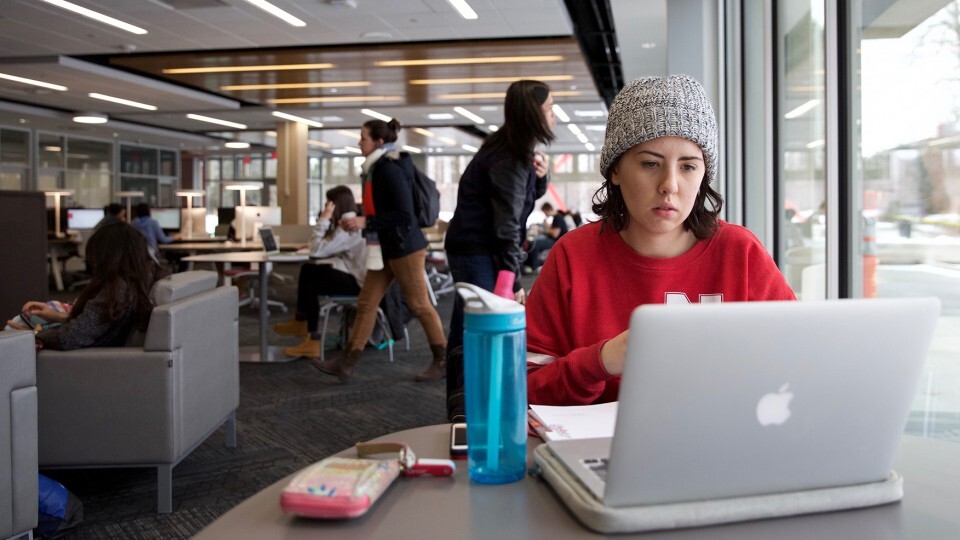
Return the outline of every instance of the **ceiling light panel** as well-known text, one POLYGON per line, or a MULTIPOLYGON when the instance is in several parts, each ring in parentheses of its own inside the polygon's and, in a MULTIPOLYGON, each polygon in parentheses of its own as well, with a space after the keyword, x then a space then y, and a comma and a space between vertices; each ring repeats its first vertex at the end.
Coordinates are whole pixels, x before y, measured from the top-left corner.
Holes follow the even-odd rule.
POLYGON ((141 35, 148 34, 147 30, 106 15, 64 0, 39 0, 46 3, 72 12, 77 14, 126 31, 134 34, 141 35))
POLYGON ((147 110, 154 111, 158 109, 156 106, 116 97, 98 93, 89 93, 88 96, 92 98, 128 106, 131 107, 147 110))
POLYGON ((54 84, 32 79, 20 77, 4 73, 0 73, 0 79, 3 79, 21 83, 50 89, 60 91, 65 91, 69 89, 65 86, 54 84))
POLYGON ((296 17, 265 0, 244 0, 248 3, 274 16, 295 27, 305 27, 306 23, 302 20, 296 17))

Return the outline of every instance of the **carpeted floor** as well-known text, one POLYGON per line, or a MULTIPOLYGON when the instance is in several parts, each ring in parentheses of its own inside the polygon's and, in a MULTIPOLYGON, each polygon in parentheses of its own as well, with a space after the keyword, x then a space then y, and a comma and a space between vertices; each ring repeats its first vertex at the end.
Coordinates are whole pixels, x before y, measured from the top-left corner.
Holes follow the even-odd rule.
MULTIPOLYGON (((154 471, 143 469, 43 470, 44 474, 61 482, 83 502, 85 515, 83 523, 65 539, 189 538, 222 514, 261 489, 315 461, 365 440, 395 431, 445 422, 445 381, 417 383, 412 378, 429 363, 430 353, 421 327, 415 319, 408 324, 411 350, 398 343, 393 364, 389 362, 387 351, 368 349, 349 384, 340 384, 333 378, 319 373, 304 359, 278 364, 240 364, 241 398, 237 415, 238 443, 235 449, 224 448, 222 429, 203 443, 173 470, 173 513, 156 514, 156 479, 154 471)), ((240 345, 256 345, 259 340, 257 311, 243 306, 240 311, 240 345)), ((271 286, 271 297, 285 301, 292 312, 295 302, 295 285, 271 286)), ((454 297, 449 294, 438 299, 441 318, 447 327, 454 297)), ((271 331, 269 341, 273 345, 297 343, 296 338, 278 336, 271 331)), ((290 315, 271 310, 271 324, 289 319, 290 315)), ((277 269, 295 278, 298 270, 293 265, 277 269)), ((76 295, 60 293, 52 296, 65 299, 76 295)))

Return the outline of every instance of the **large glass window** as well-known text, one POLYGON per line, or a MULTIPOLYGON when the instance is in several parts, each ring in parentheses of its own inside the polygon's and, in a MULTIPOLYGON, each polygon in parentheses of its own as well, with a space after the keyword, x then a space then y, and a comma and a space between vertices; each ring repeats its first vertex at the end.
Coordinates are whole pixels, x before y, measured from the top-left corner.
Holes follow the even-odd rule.
POLYGON ((942 303, 942 313, 926 365, 921 390, 915 401, 916 412, 907 431, 930 436, 957 438, 955 427, 960 414, 960 77, 960 1, 918 3, 908 10, 880 11, 873 1, 852 2, 850 59, 850 89, 853 163, 848 173, 857 189, 851 197, 852 215, 862 216, 864 242, 854 242, 851 257, 853 278, 862 277, 862 286, 851 289, 868 297, 938 296, 942 303))
POLYGON ((73 200, 78 204, 94 208, 101 207, 110 202, 112 171, 111 167, 114 147, 114 143, 70 138, 67 142, 67 165, 65 187, 74 190, 73 200))
POLYGON ((779 0, 777 16, 777 67, 780 84, 777 94, 777 185, 779 216, 778 260, 789 284, 801 300, 817 300, 826 298, 826 270, 825 259, 827 223, 826 210, 827 201, 825 167, 826 113, 825 101, 824 4, 822 0, 779 0))

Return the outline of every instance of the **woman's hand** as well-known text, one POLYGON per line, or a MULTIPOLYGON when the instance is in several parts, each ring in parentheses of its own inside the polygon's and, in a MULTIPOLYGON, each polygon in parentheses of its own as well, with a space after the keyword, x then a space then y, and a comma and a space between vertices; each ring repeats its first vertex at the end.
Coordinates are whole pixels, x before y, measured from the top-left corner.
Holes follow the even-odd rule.
POLYGON ((331 220, 335 209, 335 203, 331 201, 327 201, 323 209, 320 214, 320 218, 323 218, 329 221, 331 220))
POLYGON ((601 347, 601 359, 603 366, 608 373, 612 375, 622 375, 627 351, 627 347, 629 335, 629 330, 626 330, 608 341, 601 347))
POLYGON ((521 304, 525 304, 526 296, 525 290, 522 288, 520 289, 514 293, 515 297, 515 301, 521 304))
POLYGON ((538 151, 534 153, 534 165, 537 178, 543 178, 547 175, 548 171, 547 158, 542 152, 538 151))
POLYGON ((365 228, 365 217, 359 216, 361 217, 353 216, 355 217, 343 218, 339 222, 340 227, 349 232, 353 232, 365 228))
POLYGON ((22 312, 32 316, 36 314, 48 322, 66 322, 69 317, 69 313, 60 312, 56 311, 48 305, 46 303, 34 301, 29 301, 22 307, 22 312))

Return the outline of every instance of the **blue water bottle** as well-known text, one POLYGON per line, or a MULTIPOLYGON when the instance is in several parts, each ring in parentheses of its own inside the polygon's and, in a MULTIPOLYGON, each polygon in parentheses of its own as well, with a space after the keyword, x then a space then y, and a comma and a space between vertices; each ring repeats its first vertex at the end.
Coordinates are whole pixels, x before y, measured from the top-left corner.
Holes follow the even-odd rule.
POLYGON ((466 406, 469 476, 476 482, 492 484, 510 483, 524 478, 526 467, 526 411, 527 407, 525 311, 523 306, 517 302, 499 297, 473 284, 457 283, 456 288, 465 301, 464 314, 464 377, 466 406))

